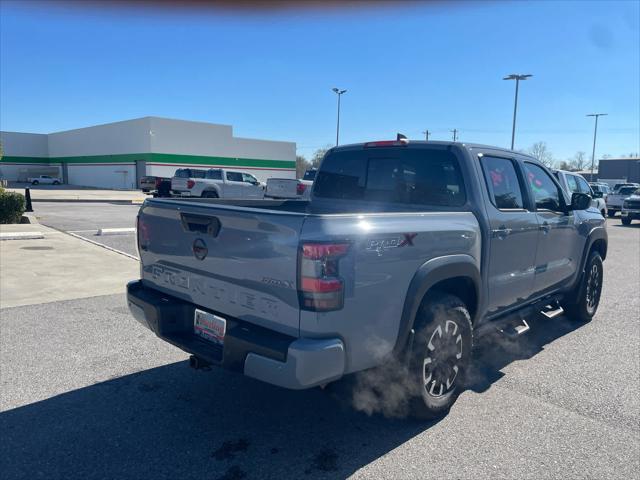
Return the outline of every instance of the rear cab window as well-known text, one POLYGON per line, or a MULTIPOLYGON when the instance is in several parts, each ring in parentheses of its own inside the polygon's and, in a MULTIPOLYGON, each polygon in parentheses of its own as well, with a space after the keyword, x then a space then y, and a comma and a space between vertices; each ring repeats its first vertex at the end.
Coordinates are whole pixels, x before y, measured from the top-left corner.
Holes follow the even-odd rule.
POLYGON ((457 157, 449 150, 408 148, 376 148, 330 152, 324 160, 314 182, 314 195, 321 198, 370 201, 403 205, 446 206, 463 206, 466 202, 466 193, 457 157))

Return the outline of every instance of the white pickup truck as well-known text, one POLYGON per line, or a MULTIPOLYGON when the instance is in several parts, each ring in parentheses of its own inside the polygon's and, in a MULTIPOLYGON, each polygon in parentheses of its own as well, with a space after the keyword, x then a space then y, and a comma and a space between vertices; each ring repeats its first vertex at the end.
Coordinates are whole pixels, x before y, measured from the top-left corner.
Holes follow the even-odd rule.
POLYGON ((56 177, 54 177, 47 175, 41 175, 37 177, 28 178, 28 182, 32 184, 33 185, 44 184, 48 184, 57 185, 61 184, 61 179, 56 177))
POLYGON ((311 190, 317 169, 311 169, 306 171, 302 179, 293 179, 269 178, 266 183, 265 198, 280 199, 309 199, 311 190))
POLYGON ((617 212, 621 212, 623 205, 624 200, 633 194, 638 187, 638 184, 630 184, 621 187, 617 190, 614 190, 614 192, 609 194, 606 201, 608 210, 608 217, 614 217, 617 212))
POLYGON ((177 175, 172 178, 171 185, 171 190, 175 195, 185 197, 220 198, 229 198, 240 199, 244 198, 257 199, 263 198, 265 186, 260 182, 251 174, 244 172, 232 171, 217 168, 207 170, 202 178, 181 176, 177 175))

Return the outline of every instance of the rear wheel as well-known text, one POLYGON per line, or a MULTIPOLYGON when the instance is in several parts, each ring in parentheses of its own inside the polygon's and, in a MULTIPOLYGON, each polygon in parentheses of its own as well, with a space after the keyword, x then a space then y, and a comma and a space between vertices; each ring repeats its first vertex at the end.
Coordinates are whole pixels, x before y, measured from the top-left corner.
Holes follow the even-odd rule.
POLYGON ((632 220, 633 219, 629 216, 622 216, 621 219, 623 225, 627 225, 627 226, 631 224, 632 220))
POLYGON ((562 306, 570 319, 584 323, 589 322, 596 313, 599 303, 601 295, 603 283, 603 263, 602 258, 598 251, 592 251, 590 254, 575 295, 562 302, 562 306))
POLYGON ((202 194, 202 198, 219 198, 218 194, 214 191, 204 191, 202 194))
POLYGON ((472 329, 470 315, 465 305, 458 297, 440 292, 434 292, 425 299, 416 319, 415 335, 408 375, 411 383, 417 386, 418 395, 413 399, 412 412, 417 418, 432 419, 446 415, 464 387, 465 377, 471 360, 472 340, 472 329))

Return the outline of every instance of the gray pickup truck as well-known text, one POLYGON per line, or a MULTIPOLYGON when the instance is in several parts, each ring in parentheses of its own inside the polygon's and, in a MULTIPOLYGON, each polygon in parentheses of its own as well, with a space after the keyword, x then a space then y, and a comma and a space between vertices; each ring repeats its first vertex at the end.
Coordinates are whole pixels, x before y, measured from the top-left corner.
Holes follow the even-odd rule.
POLYGON ((317 173, 309 201, 193 199, 147 199, 139 211, 137 227, 142 279, 128 284, 128 304, 134 317, 164 340, 192 354, 192 366, 219 365, 272 384, 296 390, 324 385, 350 373, 402 363, 395 378, 412 389, 411 410, 421 418, 444 416, 463 388, 474 337, 496 329, 513 337, 527 329, 526 318, 545 310, 563 311, 577 321, 588 322, 597 310, 603 281, 603 262, 607 252, 607 235, 602 215, 589 207, 591 197, 583 193, 566 194, 551 173, 531 157, 495 147, 445 142, 409 142, 404 139, 335 147, 326 154, 317 173))

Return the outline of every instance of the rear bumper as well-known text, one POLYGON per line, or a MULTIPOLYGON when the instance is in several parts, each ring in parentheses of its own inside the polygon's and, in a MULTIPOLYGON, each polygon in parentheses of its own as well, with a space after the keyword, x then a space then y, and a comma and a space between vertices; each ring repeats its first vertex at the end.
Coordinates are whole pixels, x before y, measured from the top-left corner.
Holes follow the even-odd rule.
POLYGON ((296 338, 220 314, 227 319, 227 328, 223 347, 215 345, 193 334, 193 322, 195 305, 165 294, 144 285, 142 281, 134 281, 127 284, 127 297, 129 309, 136 320, 151 330, 160 338, 187 352, 203 359, 209 363, 240 372, 250 377, 289 389, 305 389, 335 380, 343 376, 345 365, 345 354, 343 342, 338 338, 321 339, 296 338))

